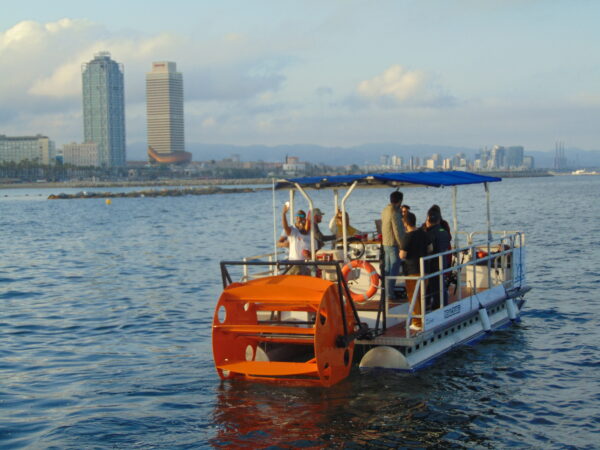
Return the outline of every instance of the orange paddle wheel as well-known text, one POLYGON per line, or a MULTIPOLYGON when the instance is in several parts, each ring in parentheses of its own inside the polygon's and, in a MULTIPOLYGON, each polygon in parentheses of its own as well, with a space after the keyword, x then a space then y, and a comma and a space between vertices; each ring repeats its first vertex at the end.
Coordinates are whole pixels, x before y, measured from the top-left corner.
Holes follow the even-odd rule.
POLYGON ((232 283, 224 289, 218 302, 213 321, 212 343, 215 365, 221 379, 247 379, 311 385, 331 386, 348 376, 352 363, 354 344, 353 334, 359 329, 352 303, 343 297, 339 284, 318 278, 299 275, 280 275, 256 279, 242 283, 232 283))

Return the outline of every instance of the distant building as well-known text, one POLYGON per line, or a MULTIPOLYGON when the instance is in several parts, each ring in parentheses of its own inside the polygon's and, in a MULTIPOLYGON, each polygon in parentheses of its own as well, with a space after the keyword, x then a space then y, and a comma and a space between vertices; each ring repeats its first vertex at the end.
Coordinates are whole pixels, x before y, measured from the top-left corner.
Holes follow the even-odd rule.
POLYGON ((513 146, 506 148, 505 159, 505 166, 508 168, 519 168, 523 166, 524 152, 524 148, 521 146, 513 146))
POLYGON ((527 169, 533 169, 535 168, 535 164, 534 157, 532 156, 524 156, 523 158, 523 162, 522 166, 527 169))
POLYGON ((303 174, 306 170, 306 164, 300 162, 298 157, 294 157, 290 156, 291 157, 286 157, 286 161, 283 165, 282 170, 288 175, 303 174))
POLYGON ((396 155, 393 155, 391 158, 391 166, 393 166, 395 168, 402 168, 403 164, 403 158, 396 155))
POLYGON ((77 166, 101 166, 102 164, 97 144, 92 142, 78 144, 74 142, 68 144, 64 144, 62 149, 63 163, 66 164, 71 164, 77 166))
POLYGON ((496 145, 492 148, 491 155, 491 169, 500 169, 505 167, 505 159, 506 149, 502 146, 496 145))
POLYGON ((35 136, 27 136, 9 137, 4 135, 0 135, 0 162, 13 162, 17 163, 26 160, 40 164, 49 165, 54 163, 56 155, 54 142, 45 136, 39 134, 35 136))
POLYGON ((83 105, 84 127, 84 141, 97 143, 101 165, 107 167, 125 167, 126 159, 125 120, 124 101, 124 85, 123 66, 112 60, 109 52, 100 52, 95 55, 94 59, 82 66, 83 105))
POLYGON ((185 152, 184 129, 184 115, 183 82, 182 74, 176 71, 176 62, 153 62, 152 71, 146 74, 147 129, 148 137, 148 154, 151 161, 162 163, 182 163, 191 161, 191 154, 185 152))

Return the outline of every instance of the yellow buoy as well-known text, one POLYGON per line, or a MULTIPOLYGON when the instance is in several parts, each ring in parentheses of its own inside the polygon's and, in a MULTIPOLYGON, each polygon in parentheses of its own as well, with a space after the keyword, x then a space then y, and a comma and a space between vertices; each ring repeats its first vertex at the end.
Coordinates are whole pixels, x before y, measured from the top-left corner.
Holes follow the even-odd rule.
POLYGON ((108 197, 105 201, 106 204, 109 205, 112 203, 111 199, 109 198, 108 197))

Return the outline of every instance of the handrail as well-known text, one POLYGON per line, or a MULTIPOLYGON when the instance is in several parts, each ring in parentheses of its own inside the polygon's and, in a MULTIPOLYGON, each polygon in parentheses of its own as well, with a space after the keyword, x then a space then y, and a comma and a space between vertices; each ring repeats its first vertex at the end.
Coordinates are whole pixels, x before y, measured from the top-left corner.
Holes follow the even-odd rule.
MULTIPOLYGON (((463 269, 473 267, 472 276, 472 289, 476 293, 478 284, 476 266, 484 267, 487 261, 487 268, 493 268, 498 273, 501 268, 503 277, 495 284, 509 288, 514 287, 518 282, 520 287, 523 279, 523 253, 519 250, 518 255, 520 260, 518 266, 519 270, 518 274, 508 272, 507 268, 515 269, 514 261, 509 264, 509 260, 514 258, 515 251, 524 247, 524 235, 521 231, 510 234, 507 233, 500 238, 484 244, 471 245, 457 249, 453 249, 420 258, 421 272, 420 276, 402 276, 386 277, 398 281, 417 280, 414 292, 409 304, 407 313, 390 313, 388 300, 385 300, 386 317, 391 318, 404 319, 407 335, 412 318, 420 318, 425 329, 426 310, 422 302, 422 314, 414 316, 413 312, 417 301, 424 302, 424 285, 427 280, 439 277, 441 289, 435 294, 439 296, 439 308, 444 308, 444 275, 458 271, 457 280, 459 288, 463 269), (442 260, 448 255, 453 255, 458 262, 458 255, 467 255, 470 259, 464 262, 455 263, 445 268, 442 260), (440 269, 435 272, 425 273, 425 262, 438 258, 440 269), (477 249, 485 247, 498 250, 494 252, 490 252, 483 256, 477 255, 477 249)), ((462 299, 462 289, 457 289, 458 295, 458 300, 462 299)), ((489 283, 488 277, 488 288, 491 288, 493 283, 489 283)))
POLYGON ((340 261, 269 261, 220 261, 223 285, 224 290, 233 282, 226 266, 272 266, 276 268, 282 265, 291 265, 295 266, 312 267, 315 272, 318 266, 329 266, 334 268, 336 272, 336 283, 338 288, 339 304, 344 334, 336 337, 336 344, 340 347, 346 347, 355 339, 363 338, 368 339, 374 336, 373 330, 369 329, 366 323, 360 322, 360 318, 346 281, 342 275, 340 261), (344 309, 346 303, 350 305, 356 324, 353 330, 349 329, 346 316, 344 309))
MULTIPOLYGON (((247 257, 245 257, 241 260, 244 262, 248 262, 259 261, 264 258, 268 258, 268 263, 276 262, 279 260, 277 256, 285 254, 285 250, 279 250, 275 252, 247 257)), ((268 275, 277 275, 277 265, 272 265, 274 266, 270 266, 270 270, 262 272, 258 272, 251 275, 254 279, 259 276, 268 275)), ((251 277, 248 269, 248 265, 243 265, 243 273, 241 281, 248 281, 251 277)))
MULTIPOLYGON (((421 272, 419 276, 393 276, 385 277, 397 281, 416 280, 416 285, 406 313, 390 313, 390 303, 383 297, 381 309, 386 318, 394 318, 404 320, 408 334, 411 318, 421 318, 425 330, 425 320, 427 313, 425 306, 426 294, 426 283, 433 278, 439 279, 440 287, 435 294, 439 299, 439 308, 446 306, 444 294, 447 287, 445 280, 447 276, 456 274, 456 285, 457 301, 463 298, 463 282, 476 293, 482 282, 482 277, 487 277, 487 288, 501 285, 506 289, 521 287, 524 280, 524 254, 521 250, 524 246, 524 236, 523 232, 491 231, 498 237, 486 242, 473 243, 474 238, 479 235, 484 235, 488 232, 460 232, 468 237, 469 245, 426 256, 420 259, 421 272), (436 272, 426 273, 427 262, 438 259, 438 268, 436 272), (417 300, 421 302, 422 310, 420 315, 413 315, 417 300), (453 260, 447 268, 445 261, 451 255, 453 260), (477 253, 484 250, 484 256, 477 253)), ((319 266, 332 264, 324 261, 296 261, 276 260, 273 252, 244 258, 238 265, 244 265, 244 274, 242 281, 266 275, 276 275, 282 266, 293 265, 319 266), (270 266, 270 270, 250 275, 248 269, 249 265, 259 265, 270 266), (258 261, 269 257, 269 261, 258 261)), ((379 332, 379 324, 377 324, 374 331, 379 332)), ((278 254, 285 252, 281 249, 278 254)))

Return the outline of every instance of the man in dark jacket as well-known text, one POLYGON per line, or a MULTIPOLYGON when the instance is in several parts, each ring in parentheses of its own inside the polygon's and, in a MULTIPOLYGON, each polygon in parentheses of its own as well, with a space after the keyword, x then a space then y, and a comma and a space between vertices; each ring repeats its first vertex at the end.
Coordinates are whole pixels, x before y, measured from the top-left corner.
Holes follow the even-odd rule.
MULTIPOLYGON (((401 259, 404 259, 405 271, 407 276, 420 276, 420 259, 432 251, 431 241, 429 235, 421 228, 416 228, 416 216, 409 212, 402 218, 406 233, 401 245, 399 255, 401 259)), ((406 289, 408 301, 411 302, 416 286, 417 279, 409 280, 406 280, 406 289)), ((414 317, 411 322, 410 330, 420 330, 423 326, 421 317, 414 317)), ((416 301, 413 311, 413 316, 420 316, 422 313, 420 294, 416 301)))
MULTIPOLYGON (((441 223, 441 216, 438 210, 433 208, 429 210, 427 220, 425 224, 425 230, 428 235, 433 247, 432 252, 434 254, 440 253, 450 249, 450 234, 441 223)), ((447 305, 447 290, 445 284, 445 276, 439 275, 428 279, 427 287, 427 294, 426 301, 428 310, 434 310, 440 308, 440 288, 444 300, 442 304, 447 305)), ((428 273, 434 273, 440 270, 439 258, 430 259, 427 269, 428 273)), ((445 256, 441 258, 444 269, 448 267, 448 258, 445 256)))

